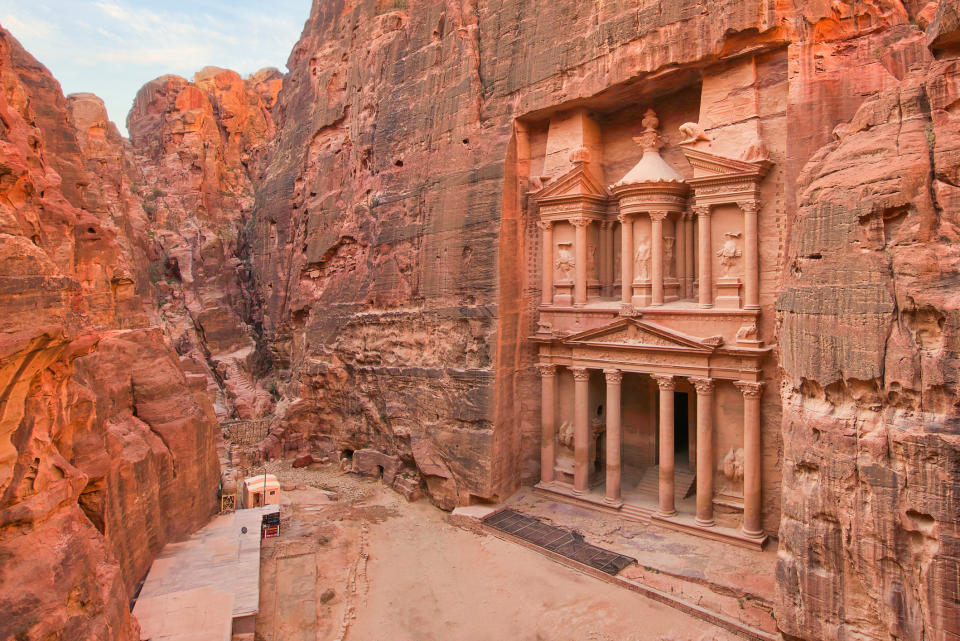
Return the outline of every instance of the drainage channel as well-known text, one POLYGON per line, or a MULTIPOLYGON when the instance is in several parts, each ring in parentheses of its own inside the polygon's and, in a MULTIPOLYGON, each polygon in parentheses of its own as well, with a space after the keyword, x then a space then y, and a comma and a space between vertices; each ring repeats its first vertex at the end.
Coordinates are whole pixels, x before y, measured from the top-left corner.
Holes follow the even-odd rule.
POLYGON ((522 514, 510 509, 503 509, 483 519, 484 525, 524 541, 612 576, 616 576, 624 568, 637 561, 633 558, 586 543, 580 534, 561 528, 549 525, 535 518, 522 514))

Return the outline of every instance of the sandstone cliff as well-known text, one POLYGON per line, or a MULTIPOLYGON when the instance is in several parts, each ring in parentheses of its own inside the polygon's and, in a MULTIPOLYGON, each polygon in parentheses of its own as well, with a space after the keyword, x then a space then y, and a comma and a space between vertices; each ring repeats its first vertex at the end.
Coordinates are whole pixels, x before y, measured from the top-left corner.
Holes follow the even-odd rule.
POLYGON ((4 30, 0 35, 0 309, 0 538, 0 638, 138 639, 127 601, 155 555, 167 541, 182 537, 204 522, 214 510, 219 472, 216 455, 217 425, 203 380, 185 374, 175 353, 151 322, 154 293, 147 276, 152 250, 138 198, 130 191, 129 151, 106 120, 101 103, 87 95, 65 100, 56 81, 4 30))

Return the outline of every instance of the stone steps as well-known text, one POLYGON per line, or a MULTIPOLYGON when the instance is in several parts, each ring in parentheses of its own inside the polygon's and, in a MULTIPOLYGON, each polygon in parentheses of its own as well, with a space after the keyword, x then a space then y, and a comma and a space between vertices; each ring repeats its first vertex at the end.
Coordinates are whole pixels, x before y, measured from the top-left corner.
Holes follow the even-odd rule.
MULTIPOLYGON (((675 482, 675 501, 679 502, 686 498, 691 492, 695 490, 694 484, 696 479, 695 475, 685 470, 675 468, 674 474, 675 482)), ((647 469, 640 481, 635 487, 636 490, 646 495, 657 497, 659 494, 659 465, 647 469)))

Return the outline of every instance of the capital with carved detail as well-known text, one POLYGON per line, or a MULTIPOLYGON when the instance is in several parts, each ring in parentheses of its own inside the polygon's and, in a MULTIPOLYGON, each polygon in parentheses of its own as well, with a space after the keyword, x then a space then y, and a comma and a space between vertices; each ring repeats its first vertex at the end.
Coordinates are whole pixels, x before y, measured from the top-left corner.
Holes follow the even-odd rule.
POLYGON ((580 367, 571 367, 570 369, 576 381, 588 381, 590 376, 590 371, 588 368, 580 367))
POLYGON ((695 214, 699 217, 709 217, 711 214, 711 207, 708 205, 697 205, 692 208, 695 214))
POLYGON ((713 393, 715 386, 715 381, 710 378, 699 378, 691 377, 687 379, 694 387, 698 395, 708 395, 713 393))
POLYGON ((622 371, 615 369, 605 369, 604 372, 605 378, 607 383, 612 383, 617 384, 621 383, 622 379, 622 371))
POLYGON ((741 392, 745 398, 758 398, 763 394, 764 383, 760 382, 755 382, 737 381, 733 383, 741 392))
POLYGON ((631 214, 623 213, 619 213, 617 216, 617 220, 622 224, 633 221, 631 214))
POLYGON ((556 375, 557 371, 557 365, 553 364, 538 364, 536 367, 541 377, 552 377, 556 375))
POLYGON ((569 219, 570 224, 576 227, 582 227, 587 226, 591 222, 589 218, 583 217, 576 217, 569 219))
POLYGON ((665 211, 649 211, 649 215, 652 221, 661 222, 668 217, 669 212, 665 211))
POLYGON ((747 201, 743 201, 737 203, 739 207, 744 213, 753 214, 757 213, 761 206, 760 201, 756 200, 751 200, 747 201))
POLYGON ((667 391, 674 390, 676 385, 675 377, 668 375, 651 375, 651 376, 659 386, 660 390, 667 391))
POLYGON ((537 226, 542 230, 546 231, 552 229, 553 225, 554 225, 554 221, 550 220, 541 220, 537 222, 537 226))

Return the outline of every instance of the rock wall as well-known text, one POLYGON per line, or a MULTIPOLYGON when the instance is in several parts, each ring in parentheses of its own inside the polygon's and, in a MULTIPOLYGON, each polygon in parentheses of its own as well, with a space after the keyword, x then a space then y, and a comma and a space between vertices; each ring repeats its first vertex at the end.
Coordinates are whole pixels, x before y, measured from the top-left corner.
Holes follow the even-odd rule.
POLYGON ((779 302, 784 414, 783 518, 781 528, 777 621, 789 639, 956 639, 960 633, 958 610, 960 566, 957 493, 960 489, 960 402, 957 389, 960 312, 955 286, 960 264, 960 66, 955 52, 936 63, 924 43, 936 39, 914 31, 899 46, 915 62, 894 85, 869 97, 807 164, 798 182, 798 208, 791 225, 791 241, 784 290, 779 302))
POLYGON ((0 529, 0 639, 139 639, 137 627, 127 607, 134 588, 164 544, 196 529, 215 511, 219 473, 216 450, 219 431, 203 379, 186 374, 175 351, 152 323, 156 317, 153 288, 147 274, 155 252, 127 169, 131 154, 104 115, 102 103, 87 95, 65 99, 56 81, 5 30, 0 34, 0 310, 0 529))

